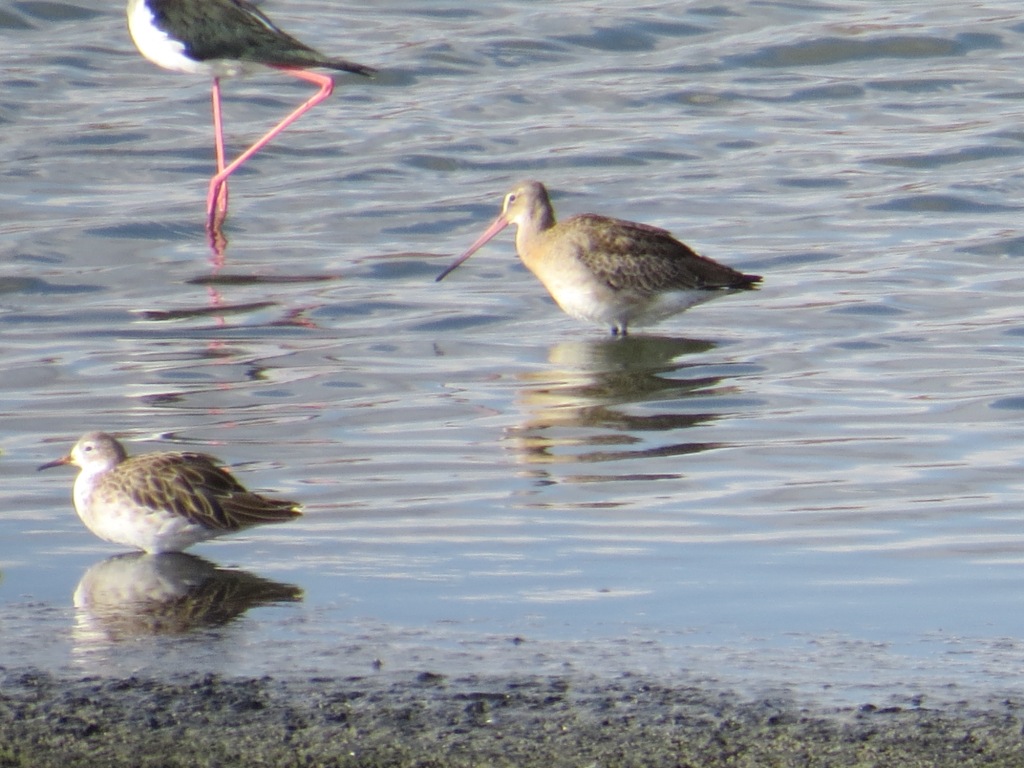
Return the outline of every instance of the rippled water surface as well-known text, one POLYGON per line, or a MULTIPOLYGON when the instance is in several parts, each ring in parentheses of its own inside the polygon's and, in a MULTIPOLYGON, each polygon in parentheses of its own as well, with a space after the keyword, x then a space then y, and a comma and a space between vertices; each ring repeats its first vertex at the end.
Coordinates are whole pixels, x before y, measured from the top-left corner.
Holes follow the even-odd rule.
MULTIPOLYGON (((1020 213, 1024 143, 1024 9, 1016 2, 779 2, 523 2, 459 3, 268 1, 262 7, 287 30, 323 50, 381 68, 373 82, 343 75, 335 92, 234 177, 222 264, 212 254, 203 231, 203 203, 213 155, 206 80, 161 71, 138 56, 127 37, 121 3, 64 3, 0 1, 4 67, 0 153, 0 475, 0 663, 113 674, 184 667, 245 674, 370 674, 372 669, 660 671, 744 684, 883 691, 1024 689, 1024 377, 1020 213), (497 213, 503 191, 524 176, 548 183, 558 213, 599 212, 667 227, 704 254, 766 278, 760 291, 724 297, 624 340, 565 317, 518 261, 506 233, 440 285, 432 279, 497 213), (132 451, 187 448, 219 454, 247 485, 304 502, 304 519, 196 547, 200 559, 127 557, 83 528, 69 505, 72 472, 34 470, 97 427, 122 435, 132 451)), ((225 83, 227 134, 238 143, 256 135, 305 96, 307 85, 273 74, 225 83)))

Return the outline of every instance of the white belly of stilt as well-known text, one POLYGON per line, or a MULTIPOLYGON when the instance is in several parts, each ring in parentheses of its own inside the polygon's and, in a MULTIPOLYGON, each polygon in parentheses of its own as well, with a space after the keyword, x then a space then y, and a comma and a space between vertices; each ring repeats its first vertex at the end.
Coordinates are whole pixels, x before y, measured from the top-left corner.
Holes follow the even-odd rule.
POLYGON ((187 55, 185 43, 172 37, 156 23, 156 19, 145 0, 130 0, 127 9, 129 32, 137 48, 145 58, 164 69, 189 74, 200 74, 216 77, 231 77, 260 70, 265 67, 254 62, 245 62, 228 59, 211 59, 204 61, 195 60, 187 55))
POLYGON ((144 0, 130 0, 127 11, 129 32, 137 48, 143 56, 158 66, 169 70, 193 74, 210 74, 210 67, 202 62, 191 59, 185 53, 185 44, 171 37, 157 25, 154 15, 144 0))

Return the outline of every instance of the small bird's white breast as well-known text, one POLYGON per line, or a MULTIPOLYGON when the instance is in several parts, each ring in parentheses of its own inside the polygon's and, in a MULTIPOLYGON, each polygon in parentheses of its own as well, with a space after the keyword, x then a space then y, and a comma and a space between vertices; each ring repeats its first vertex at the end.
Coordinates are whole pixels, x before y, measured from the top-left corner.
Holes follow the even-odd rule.
POLYGON ((186 48, 184 43, 171 37, 167 32, 159 27, 153 13, 145 0, 130 0, 127 8, 129 32, 140 53, 151 62, 165 69, 191 74, 212 74, 212 68, 206 63, 192 59, 185 52, 186 48))
POLYGON ((89 472, 83 469, 75 481, 73 495, 76 512, 82 521, 95 535, 104 540, 153 553, 182 551, 196 543, 215 537, 224 532, 205 528, 172 511, 141 506, 125 494, 105 492, 103 485, 103 472, 89 472))
POLYGON ((648 294, 626 290, 616 291, 592 281, 575 283, 544 281, 551 295, 567 314, 575 318, 621 329, 631 326, 646 326, 651 325, 709 299, 716 295, 715 291, 694 289, 648 294))
POLYGON ((127 7, 129 32, 138 49, 143 56, 160 67, 173 71, 189 74, 200 74, 215 77, 235 77, 265 70, 266 66, 259 63, 228 58, 212 58, 198 61, 188 55, 186 41, 179 40, 160 27, 146 0, 130 0, 127 7))
POLYGON ((192 75, 210 75, 210 68, 202 62, 185 55, 185 45, 179 40, 175 40, 157 25, 157 19, 144 0, 128 0, 128 31, 139 53, 152 61, 159 67, 176 72, 182 72, 192 75))

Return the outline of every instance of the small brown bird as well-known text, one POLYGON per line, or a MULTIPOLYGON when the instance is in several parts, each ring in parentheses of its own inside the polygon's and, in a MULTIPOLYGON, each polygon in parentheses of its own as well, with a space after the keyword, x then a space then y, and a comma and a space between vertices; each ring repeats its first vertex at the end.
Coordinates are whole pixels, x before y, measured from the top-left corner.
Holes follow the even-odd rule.
POLYGON ((83 523, 99 538, 152 553, 180 552, 196 543, 262 524, 284 522, 301 516, 300 506, 295 502, 264 497, 248 491, 214 458, 206 454, 187 452, 160 452, 128 457, 122 445, 111 435, 101 432, 90 432, 81 437, 68 455, 40 466, 39 470, 72 463, 80 468, 73 490, 74 506, 83 523))
POLYGON ((762 279, 760 275, 744 274, 700 255, 673 237, 668 231, 648 225, 591 214, 577 215, 557 223, 545 186, 538 181, 524 181, 505 196, 502 211, 490 227, 457 260, 435 279, 439 282, 509 224, 517 225, 516 250, 523 263, 542 283, 561 308, 572 317, 610 326, 612 334, 627 334, 629 325, 649 325, 730 290, 754 288, 762 279))

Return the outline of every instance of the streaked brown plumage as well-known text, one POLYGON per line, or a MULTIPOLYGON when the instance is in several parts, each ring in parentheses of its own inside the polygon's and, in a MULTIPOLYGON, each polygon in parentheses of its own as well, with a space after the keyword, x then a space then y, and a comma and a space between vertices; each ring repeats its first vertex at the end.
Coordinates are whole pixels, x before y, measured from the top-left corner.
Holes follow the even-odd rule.
POLYGON ((182 452, 150 453, 128 458, 122 444, 109 434, 93 432, 82 436, 67 456, 40 466, 40 470, 64 464, 74 464, 82 469, 75 481, 73 495, 76 511, 88 528, 101 538, 153 553, 181 551, 198 542, 258 525, 288 521, 301 515, 299 504, 291 501, 268 498, 247 490, 213 457, 202 453, 182 452))
POLYGON ((699 255, 662 228, 593 214, 581 214, 557 223, 546 188, 538 181, 521 182, 505 196, 501 215, 437 280, 441 280, 509 224, 517 225, 516 250, 522 261, 539 279, 562 309, 572 316, 608 325, 614 334, 627 334, 629 324, 648 325, 727 291, 754 288, 762 277, 741 272, 699 255))

